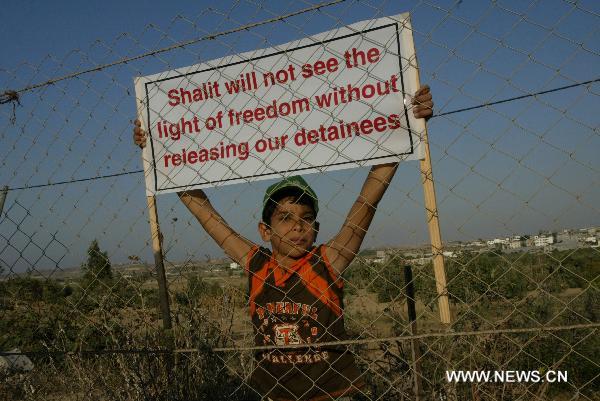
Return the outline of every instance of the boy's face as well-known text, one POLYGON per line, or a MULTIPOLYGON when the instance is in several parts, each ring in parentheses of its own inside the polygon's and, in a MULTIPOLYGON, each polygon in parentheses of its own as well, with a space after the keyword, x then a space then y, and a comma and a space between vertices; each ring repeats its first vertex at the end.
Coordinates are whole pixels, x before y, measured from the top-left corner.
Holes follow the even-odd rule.
POLYGON ((303 256, 311 249, 316 237, 315 214, 311 206, 294 203, 294 197, 285 197, 279 201, 271 217, 271 223, 270 227, 262 222, 259 225, 259 231, 263 240, 271 243, 273 252, 282 255, 293 258, 299 258, 303 256))

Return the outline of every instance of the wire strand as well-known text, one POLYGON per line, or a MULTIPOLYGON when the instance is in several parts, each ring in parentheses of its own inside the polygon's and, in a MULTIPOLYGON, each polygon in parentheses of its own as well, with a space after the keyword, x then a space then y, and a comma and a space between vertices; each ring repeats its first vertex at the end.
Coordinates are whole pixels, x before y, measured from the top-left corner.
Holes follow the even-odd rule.
POLYGON ((68 184, 95 180, 121 176, 135 174, 139 173, 143 173, 143 170, 133 170, 133 171, 118 173, 111 174, 93 177, 64 181, 55 182, 46 184, 41 184, 29 186, 17 187, 8 189, 9 191, 30 189, 68 184))
MULTIPOLYGON (((557 326, 551 326, 528 328, 514 328, 487 330, 452 332, 454 331, 424 333, 420 334, 378 338, 348 340, 292 345, 279 346, 275 345, 263 346, 218 347, 210 349, 214 352, 227 352, 261 350, 266 350, 275 349, 279 350, 330 346, 351 345, 419 339, 432 338, 476 336, 495 334, 520 334, 536 332, 547 332, 588 329, 595 329, 600 327, 600 323, 591 323, 587 324, 580 324, 557 326)), ((8 352, 0 352, 0 356, 23 355, 80 355, 91 354, 95 355, 102 354, 151 354, 194 353, 207 350, 206 349, 190 348, 184 349, 122 349, 100 350, 60 351, 30 351, 8 352)))
POLYGON ((600 81, 600 77, 595 79, 591 80, 551 89, 509 98, 493 102, 489 102, 475 106, 468 107, 433 115, 432 118, 437 117, 473 110, 485 107, 509 102, 514 101, 545 94, 551 93, 576 87, 586 85, 600 81))

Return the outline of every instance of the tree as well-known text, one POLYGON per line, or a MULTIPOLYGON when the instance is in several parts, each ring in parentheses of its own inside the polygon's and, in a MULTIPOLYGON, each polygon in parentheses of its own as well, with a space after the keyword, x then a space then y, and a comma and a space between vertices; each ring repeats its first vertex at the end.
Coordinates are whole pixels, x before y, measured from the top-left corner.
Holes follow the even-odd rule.
POLYGON ((101 281, 110 280, 112 277, 112 273, 111 264, 107 254, 107 252, 102 252, 99 247, 98 241, 95 238, 90 245, 87 252, 88 256, 87 262, 82 267, 84 271, 84 279, 93 285, 101 281))

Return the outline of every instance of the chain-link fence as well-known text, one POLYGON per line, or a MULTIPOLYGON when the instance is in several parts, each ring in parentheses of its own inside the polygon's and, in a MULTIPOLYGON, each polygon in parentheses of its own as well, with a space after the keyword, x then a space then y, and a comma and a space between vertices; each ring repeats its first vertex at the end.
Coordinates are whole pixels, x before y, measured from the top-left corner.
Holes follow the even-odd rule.
MULTIPOLYGON (((498 2, 411 2, 335 1, 323 4, 243 0, 174 17, 162 26, 150 25, 108 41, 97 40, 89 48, 0 69, 1 186, 6 186, 0 197, 0 398, 10 400, 252 400, 271 394, 252 379, 266 353, 286 367, 324 361, 324 354, 349 351, 358 367, 349 398, 355 400, 599 400, 599 220, 598 47, 599 10, 597 3, 564 1, 498 2), (146 199, 141 152, 132 142, 133 119, 137 116, 133 78, 290 42, 327 31, 342 30, 356 22, 410 13, 421 82, 430 84, 435 102, 434 115, 427 123, 438 211, 426 205, 420 162, 401 161, 362 244, 343 274, 343 300, 340 304, 344 336, 322 337, 317 344, 289 341, 293 319, 277 321, 288 345, 282 347, 256 341, 259 332, 248 313, 249 307, 269 309, 250 295, 249 283, 257 274, 230 260, 173 193, 146 199), (443 255, 451 324, 442 323, 433 260, 443 255), (438 215, 443 241, 442 250, 431 246, 428 222, 438 215), (479 372, 490 377, 452 378, 460 372, 479 372), (148 225, 157 214, 160 233, 148 225)), ((304 176, 319 198, 317 244, 336 236, 360 192, 369 168, 361 167, 304 176)), ((205 189, 212 204, 242 238, 266 247, 256 229, 263 216, 263 195, 273 179, 205 189)), ((346 394, 326 391, 322 372, 307 377, 302 369, 268 380, 290 389, 300 380, 312 382, 312 390, 292 392, 290 399, 336 399, 346 394)), ((308 126, 300 113, 287 118, 291 128, 308 126)), ((281 302, 272 309, 291 316, 296 304, 281 302)), ((366 69, 363 78, 380 82, 389 79, 366 69)), ((378 114, 376 102, 369 114, 355 116, 356 122, 378 114)), ((274 101, 269 97, 250 101, 251 108, 274 101)), ((333 89, 327 74, 322 76, 322 91, 333 89)), ((328 368, 343 376, 335 361, 327 360, 328 368)), ((280 56, 285 63, 297 62, 285 50, 280 56)), ((344 57, 321 46, 324 55, 344 57)), ((305 304, 307 316, 318 302, 305 304)), ((330 114, 344 113, 342 104, 330 114)), ((335 289, 335 279, 323 291, 335 289)))

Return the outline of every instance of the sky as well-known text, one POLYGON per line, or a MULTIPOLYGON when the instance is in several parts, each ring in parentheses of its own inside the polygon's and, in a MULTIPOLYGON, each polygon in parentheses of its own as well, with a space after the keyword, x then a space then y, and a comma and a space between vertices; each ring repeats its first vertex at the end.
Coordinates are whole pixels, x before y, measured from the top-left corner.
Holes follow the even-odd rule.
MULTIPOLYGON (((256 49, 267 48, 364 20, 410 11, 422 82, 430 84, 438 115, 428 125, 442 236, 445 241, 487 238, 600 225, 598 82, 469 111, 443 114, 472 106, 598 79, 599 5, 593 1, 461 1, 348 1, 292 17, 93 72, 20 94, 20 104, 0 104, 0 186, 10 186, 0 224, 0 271, 55 270, 83 264, 88 245, 95 237, 114 263, 125 263, 133 254, 152 264, 152 258, 145 192, 139 152, 131 144, 131 120, 135 117, 134 78, 256 49), (39 185, 79 180, 73 183, 30 188, 39 185)), ((313 3, 298 1, 155 2, 151 1, 4 1, 0 14, 4 23, 0 27, 0 91, 14 90, 215 33, 224 32, 310 7, 313 3)), ((428 236, 418 162, 404 162, 380 206, 363 247, 412 246, 427 243, 428 236)), ((158 196, 158 213, 169 263, 224 255, 172 194, 158 196)), ((358 193, 369 169, 357 168, 338 172, 310 175, 306 178, 320 196, 321 242, 335 234, 358 193)), ((208 189, 209 197, 231 225, 251 240, 260 242, 256 229, 263 192, 273 180, 208 189)))

